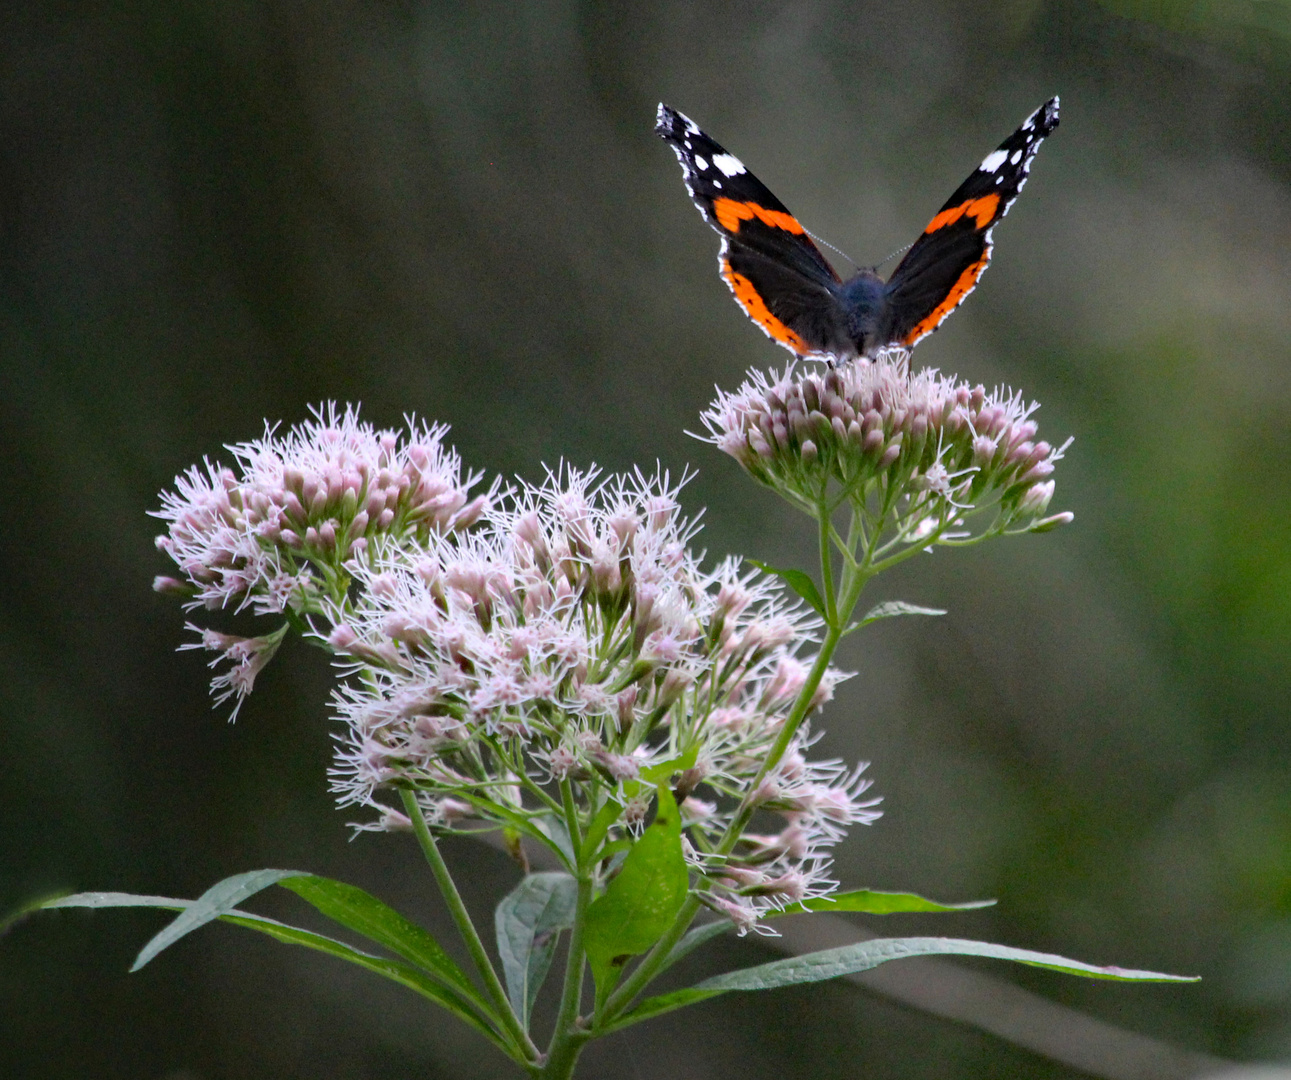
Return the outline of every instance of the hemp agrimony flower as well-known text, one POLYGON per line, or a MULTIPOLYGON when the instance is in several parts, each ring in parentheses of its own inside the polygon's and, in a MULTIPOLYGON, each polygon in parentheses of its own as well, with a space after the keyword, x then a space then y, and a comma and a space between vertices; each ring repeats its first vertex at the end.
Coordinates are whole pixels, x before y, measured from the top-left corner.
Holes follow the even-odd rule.
MULTIPOLYGON (((478 518, 493 493, 470 496, 481 474, 463 474, 458 454, 442 444, 447 427, 408 421, 405 433, 378 429, 360 421, 355 406, 340 412, 331 404, 314 410, 313 419, 280 434, 270 425, 261 439, 229 446, 236 469, 206 461, 175 478, 175 490, 161 493, 162 509, 154 514, 169 526, 156 545, 176 563, 183 577, 157 577, 154 588, 185 597, 188 609, 251 608, 257 614, 305 615, 321 612, 324 599, 347 588, 346 562, 378 536, 414 543, 430 535, 465 528, 478 518)), ((232 668, 212 682, 217 704, 235 695, 239 705, 281 640, 281 633, 253 642, 188 626, 202 636, 200 647, 220 652, 213 664, 228 660, 232 668)))
POLYGON ((888 554, 910 544, 953 543, 1011 531, 1040 531, 1072 520, 1069 513, 1043 517, 1055 488, 1050 476, 1066 448, 1035 440, 1034 403, 1026 404, 1018 394, 968 385, 929 368, 911 374, 906 350, 882 350, 873 363, 857 362, 819 372, 799 372, 791 361, 780 374, 753 373, 735 393, 722 392, 702 417, 712 443, 737 460, 749 475, 813 516, 850 504, 873 541, 886 537, 871 553, 888 554), (993 505, 995 518, 976 533, 963 531, 966 518, 993 505))
POLYGON ((1045 516, 1062 450, 1035 440, 1034 406, 926 371, 911 375, 903 352, 824 371, 755 375, 704 413, 709 438, 755 478, 817 522, 819 571, 745 567, 733 556, 706 568, 692 546, 697 530, 667 473, 611 475, 561 466, 537 484, 492 482, 483 493, 444 440, 445 428, 408 421, 405 432, 376 431, 351 407, 318 409, 307 423, 229 448, 236 465, 191 467, 162 498, 160 547, 180 569, 155 587, 182 596, 189 610, 245 609, 278 625, 250 637, 189 623, 198 647, 214 653, 212 695, 237 709, 290 630, 333 654, 339 677, 331 708, 339 727, 331 784, 341 806, 359 808, 361 831, 414 834, 473 965, 472 980, 425 931, 358 887, 297 871, 255 870, 219 882, 196 901, 113 893, 78 894, 42 906, 151 906, 182 913, 141 951, 136 968, 197 925, 219 918, 351 961, 447 1007, 534 1078, 568 1080, 586 1041, 716 994, 816 981, 916 954, 982 954, 1101 978, 1168 979, 989 943, 925 937, 872 940, 728 973, 658 997, 641 998, 658 974, 721 931, 762 931, 782 913, 940 911, 955 909, 907 893, 843 890, 830 877, 831 851, 851 826, 878 818, 864 766, 811 758, 811 721, 845 675, 830 665, 842 637, 885 615, 932 612, 891 601, 852 621, 863 589, 876 574, 917 552, 1065 524, 1071 514, 1045 516), (494 913, 499 974, 438 846, 439 835, 494 831, 525 871, 494 913), (279 884, 395 958, 382 957, 236 907, 267 885, 279 884), (531 1016, 563 935, 566 959, 555 1023, 540 1044, 531 1016), (559 869, 529 873, 531 854, 559 869))
MULTIPOLYGON (((696 526, 681 516, 676 487, 664 475, 608 477, 566 468, 489 505, 474 530, 433 535, 414 551, 383 544, 350 566, 361 600, 333 611, 332 647, 353 660, 354 677, 336 695, 336 710, 347 727, 332 783, 342 800, 379 810, 374 828, 407 827, 407 819, 381 795, 396 788, 412 790, 431 821, 449 832, 465 817, 517 830, 558 850, 569 843, 557 785, 567 785, 577 809, 594 814, 618 804, 605 840, 638 833, 650 801, 641 776, 670 771, 688 830, 690 862, 707 878, 700 898, 746 928, 768 909, 830 893, 828 850, 851 824, 877 818, 859 769, 805 759, 810 739, 803 728, 779 768, 765 775, 760 769, 808 670, 797 654, 813 637, 820 619, 784 601, 781 585, 728 559, 706 572, 688 545, 696 526), (755 806, 781 822, 779 833, 742 835, 731 852, 716 847, 743 805, 755 806)), ((813 696, 813 708, 827 701, 840 674, 830 669, 813 696)))

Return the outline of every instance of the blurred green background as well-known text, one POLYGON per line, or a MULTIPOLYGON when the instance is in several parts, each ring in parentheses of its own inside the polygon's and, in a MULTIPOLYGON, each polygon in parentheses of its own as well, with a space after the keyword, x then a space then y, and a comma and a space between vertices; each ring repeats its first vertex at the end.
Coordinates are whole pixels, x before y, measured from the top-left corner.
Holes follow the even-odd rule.
MULTIPOLYGON (((330 749, 325 658, 300 645, 283 650, 232 727, 208 704, 203 656, 173 651, 184 637, 179 606, 152 593, 156 494, 182 467, 324 400, 362 401, 366 418, 394 426, 407 411, 445 421, 470 465, 537 478, 545 461, 699 468, 686 507, 705 511, 707 549, 809 565, 812 534, 718 452, 685 436, 718 384, 785 358, 737 309, 714 271, 717 241, 687 200, 673 154, 650 132, 657 100, 680 107, 748 163, 810 227, 866 263, 908 244, 969 170, 1049 94, 1062 94, 1062 126, 1042 150, 981 286, 916 360, 1041 399, 1042 436, 1074 439, 1053 507, 1076 512, 1073 528, 914 560, 873 595, 950 609, 940 620, 891 620, 847 641, 841 662, 859 671, 824 718, 829 752, 869 760, 887 816, 842 847, 837 874, 845 883, 1001 901, 987 912, 865 925, 872 930, 987 938, 1093 961, 1204 975, 1188 987, 1093 984, 1031 969, 988 969, 1053 999, 1180 1046, 1242 1060, 1291 1060, 1291 739, 1287 731, 1291 579, 1291 8, 1282 0, 1224 4, 1047 2, 442 3, 197 0, 95 4, 41 0, 0 11, 0 455, 11 479, 0 537, 0 911, 58 887, 194 896, 225 874, 270 865, 351 879, 437 928, 443 920, 411 840, 350 835, 324 788, 330 749)), ((49 913, 18 924, 0 943, 0 1075, 31 1078, 492 1077, 506 1064, 452 1019, 342 966, 219 926, 190 937, 136 976, 125 970, 159 917, 122 911, 49 913)), ((593 1045, 587 1077, 1066 1077, 1080 1074, 1008 1043, 850 986, 829 985, 718 1000, 593 1045)), ((516 873, 496 851, 461 843, 449 850, 480 913, 516 873)), ((756 941, 715 947, 711 971, 768 958, 756 941)))

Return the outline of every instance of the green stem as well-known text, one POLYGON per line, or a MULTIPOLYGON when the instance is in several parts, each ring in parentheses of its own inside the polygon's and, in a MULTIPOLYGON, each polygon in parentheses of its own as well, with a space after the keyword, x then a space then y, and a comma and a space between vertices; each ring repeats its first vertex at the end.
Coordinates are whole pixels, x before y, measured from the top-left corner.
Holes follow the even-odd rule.
MULTIPOLYGON (((809 711, 811 703, 864 588, 875 571, 851 557, 844 564, 831 622, 816 659, 787 719, 761 768, 748 789, 751 796, 779 763, 809 711)), ((598 1026, 603 1026, 623 1011, 663 967, 673 948, 690 926, 701 905, 693 894, 688 896, 669 929, 627 978, 607 999, 597 1019, 598 1026)), ((746 799, 717 849, 724 856, 732 849, 754 813, 755 806, 746 799)), ((833 584, 828 561, 828 544, 832 527, 828 516, 820 516, 823 584, 833 594, 833 584)), ((858 537, 858 520, 854 514, 848 545, 849 552, 854 552, 858 537)))
POLYGON ((405 789, 401 791, 402 801, 413 826, 416 836, 456 925, 495 1008, 496 1016, 527 1063, 538 1060, 540 1052, 529 1037, 513 1009, 493 967, 447 866, 429 829, 414 792, 405 789))
POLYGON ((580 870, 574 920, 570 935, 561 1002, 545 1065, 538 1075, 543 1080, 564 1080, 572 1075, 575 1062, 582 1047, 592 1036, 591 1032, 579 1027, 578 1010, 581 1001, 585 969, 583 938, 586 911, 592 900, 593 882, 585 870, 580 870))
MULTIPOLYGON (((779 763, 810 709, 811 703, 866 584, 876 571, 866 566, 863 559, 859 564, 854 556, 844 561, 837 596, 834 595, 829 558, 829 536, 831 525, 827 517, 819 520, 823 581, 830 593, 829 608, 830 617, 827 632, 814 663, 777 738, 748 790, 751 795, 756 792, 761 783, 779 763)), ((724 854, 742 831, 752 813, 752 807, 745 806, 732 824, 722 848, 724 854)), ((854 517, 848 548, 854 551, 858 523, 854 517)))
POLYGON ((608 996, 597 1020, 597 1027, 603 1027, 619 1015, 662 969, 674 947, 688 929, 702 903, 692 894, 687 897, 669 929, 619 987, 608 996))
POLYGON ((560 782, 563 812, 570 845, 574 854, 580 880, 584 874, 584 853, 582 849, 582 834, 572 784, 567 777, 560 782))
POLYGON ((825 617, 827 624, 832 625, 837 623, 836 599, 830 553, 832 528, 831 513, 823 491, 817 510, 818 521, 820 525, 818 531, 819 551, 823 596, 826 606, 825 617))

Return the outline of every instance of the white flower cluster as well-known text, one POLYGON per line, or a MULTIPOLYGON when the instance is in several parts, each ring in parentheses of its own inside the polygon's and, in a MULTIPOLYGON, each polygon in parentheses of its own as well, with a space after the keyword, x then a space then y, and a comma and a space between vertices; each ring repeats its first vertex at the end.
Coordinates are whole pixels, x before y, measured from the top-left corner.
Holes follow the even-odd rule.
MULTIPOLYGON (((807 676, 797 652, 811 639, 817 620, 785 602, 778 581, 741 572, 732 558, 705 573, 689 546, 696 527, 680 515, 676 489, 665 475, 610 477, 564 469, 489 505, 471 531, 433 532, 417 548, 379 543, 350 565, 359 599, 334 609, 330 645, 353 662, 351 677, 334 701, 346 729, 332 780, 341 802, 367 805, 379 813, 369 828, 405 828, 408 822, 382 795, 392 788, 412 788, 434 821, 446 829, 465 818, 525 833, 559 851, 567 846, 565 799, 572 798, 585 821, 608 814, 607 844, 643 823, 657 782, 669 782, 681 803, 692 863, 705 877, 704 900, 748 928, 769 907, 830 892, 828 850, 851 824, 875 819, 874 801, 860 799, 869 782, 836 762, 808 762, 805 726, 777 767, 759 779, 771 745, 807 676), (726 856, 716 849, 744 801, 782 825, 773 835, 746 833, 726 856)), ((841 675, 830 670, 811 704, 824 704, 841 675)))
POLYGON ((909 353, 898 349, 881 352, 872 363, 857 362, 819 372, 797 372, 793 361, 780 373, 751 371, 745 383, 733 393, 722 392, 702 417, 712 443, 736 459, 749 474, 813 515, 836 492, 872 513, 871 524, 894 529, 901 541, 918 542, 933 534, 961 539, 965 534, 947 533, 969 513, 990 504, 998 507, 990 533, 1020 528, 1040 531, 1070 521, 1070 513, 1043 518, 1055 488, 1050 476, 1066 448, 1036 440, 1035 403, 1026 403, 1017 393, 971 386, 931 369, 909 372, 909 353))

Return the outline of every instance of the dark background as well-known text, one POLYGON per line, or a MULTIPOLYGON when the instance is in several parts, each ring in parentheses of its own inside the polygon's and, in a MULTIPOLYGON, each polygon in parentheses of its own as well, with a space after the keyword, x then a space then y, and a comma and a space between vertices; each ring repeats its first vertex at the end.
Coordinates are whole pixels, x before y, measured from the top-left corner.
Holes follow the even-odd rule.
MULTIPOLYGON (((888 814, 842 847, 837 874, 845 883, 1001 900, 990 912, 865 924, 873 930, 987 938, 1101 962, 1204 975, 1197 986, 1125 986, 979 964, 1053 999, 1190 1049, 1253 1061, 1291 1058, 1291 768, 1286 667, 1291 615, 1291 132, 1291 7, 1282 1, 1185 5, 1048 2, 506 4, 222 2, 79 4, 41 0, 0 13, 0 457, 7 476, 0 539, 0 912, 58 887, 195 895, 227 873, 285 865, 346 878, 442 928, 429 877, 408 839, 350 835, 326 793, 329 669, 316 651, 286 647, 232 727, 209 707, 202 655, 176 652, 184 615, 152 591, 156 494, 183 467, 325 400, 356 401, 383 426, 410 412, 448 422, 468 464, 538 478, 543 461, 699 468, 685 505, 705 511, 707 549, 809 565, 811 532, 713 449, 687 438, 714 386, 785 358, 735 307, 713 269, 717 241, 687 201, 673 154, 650 132, 658 99, 677 105, 745 160, 811 228, 866 263, 907 244, 970 169, 1048 95, 1062 93, 1062 126, 1042 150, 981 287, 916 359, 1040 399, 1043 436, 1074 439, 1053 507, 1076 512, 1073 528, 919 559, 876 583, 874 596, 949 608, 943 620, 892 620, 848 640, 840 662, 859 671, 824 718, 829 752, 868 759, 888 814)), ((22 921, 0 943, 0 1075, 40 1078, 486 1077, 506 1074, 506 1062, 448 1016, 344 966, 219 926, 190 937, 135 976, 125 970, 160 920, 154 912, 54 912, 22 921)), ((587 1077, 1075 1077, 1031 1052, 857 989, 830 984, 760 996, 730 996, 609 1039, 586 1055, 587 1077)), ((482 915, 516 874, 497 852, 459 843, 448 852, 482 915)), ((706 971, 768 958, 754 942, 716 946, 706 971)), ((260 908, 302 918, 284 897, 260 908)))

